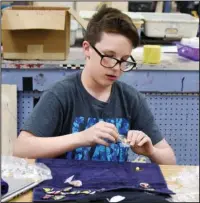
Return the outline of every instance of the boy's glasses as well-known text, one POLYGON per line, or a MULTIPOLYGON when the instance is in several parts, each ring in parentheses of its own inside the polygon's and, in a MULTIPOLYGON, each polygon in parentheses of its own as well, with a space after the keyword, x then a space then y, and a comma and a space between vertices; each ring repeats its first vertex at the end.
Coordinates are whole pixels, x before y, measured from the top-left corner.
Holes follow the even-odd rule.
POLYGON ((132 56, 129 56, 129 59, 131 59, 127 61, 125 60, 119 60, 115 58, 105 55, 101 53, 97 49, 95 46, 91 45, 91 46, 97 53, 101 58, 100 64, 104 67, 107 68, 114 68, 118 63, 120 66, 120 70, 124 72, 130 71, 131 70, 136 67, 137 63, 136 62, 132 56))

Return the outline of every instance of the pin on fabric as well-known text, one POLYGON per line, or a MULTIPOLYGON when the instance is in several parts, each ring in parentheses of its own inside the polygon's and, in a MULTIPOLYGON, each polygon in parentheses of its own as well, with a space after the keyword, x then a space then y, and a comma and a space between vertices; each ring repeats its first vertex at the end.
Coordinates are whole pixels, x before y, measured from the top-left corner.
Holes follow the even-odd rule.
POLYGON ((66 192, 70 192, 68 191, 72 190, 72 187, 69 187, 65 188, 61 191, 66 192))
POLYGON ((72 187, 68 187, 66 188, 61 189, 63 190, 59 190, 55 191, 54 188, 43 188, 43 189, 46 194, 41 198, 44 200, 49 200, 51 199, 56 200, 60 200, 64 199, 67 195, 79 195, 77 194, 91 195, 96 193, 96 191, 86 190, 77 190, 71 191, 72 189, 72 187))
POLYGON ((67 193, 73 195, 80 194, 80 191, 74 191, 67 193))
POLYGON ((61 194, 61 191, 57 190, 59 191, 54 191, 53 188, 43 188, 44 192, 48 195, 57 195, 61 194))
POLYGON ((130 147, 130 144, 129 144, 127 139, 125 138, 124 137, 124 136, 119 134, 118 140, 126 147, 130 147))
POLYGON ((81 187, 82 185, 82 181, 78 180, 74 180, 74 181, 69 182, 69 184, 75 187, 81 187))
POLYGON ((43 188, 44 192, 46 193, 50 193, 55 189, 53 188, 43 188))
POLYGON ((143 169, 139 167, 136 167, 135 170, 137 172, 143 171, 143 169))
POLYGON ((147 183, 140 183, 140 186, 145 189, 151 188, 149 187, 151 186, 147 183))
POLYGON ((53 195, 45 194, 45 196, 41 199, 47 200, 53 197, 53 195))
POLYGON ((56 200, 60 200, 65 198, 65 196, 64 195, 60 195, 58 196, 54 196, 53 199, 56 200))
POLYGON ((67 183, 75 187, 81 187, 82 185, 82 181, 78 180, 73 180, 74 176, 75 175, 71 176, 64 181, 64 183, 67 183))
POLYGON ((93 192, 90 190, 85 190, 80 192, 82 193, 80 194, 91 194, 93 192))

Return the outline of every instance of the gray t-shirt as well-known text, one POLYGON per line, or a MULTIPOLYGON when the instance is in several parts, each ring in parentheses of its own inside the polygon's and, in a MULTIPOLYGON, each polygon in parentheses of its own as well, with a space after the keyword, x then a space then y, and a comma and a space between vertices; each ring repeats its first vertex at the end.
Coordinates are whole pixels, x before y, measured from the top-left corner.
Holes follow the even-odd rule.
MULTIPOLYGON (((158 127, 155 122, 154 118, 147 104, 145 97, 134 88, 122 82, 117 81, 113 84, 111 94, 108 102, 103 102, 96 99, 88 93, 82 84, 81 79, 81 75, 82 71, 78 71, 65 78, 64 80, 58 82, 43 93, 39 101, 26 121, 21 129, 32 133, 33 135, 43 137, 49 137, 65 135, 82 131, 85 129, 90 127, 101 120, 114 124, 118 130, 119 133, 127 137, 128 130, 140 130, 147 134, 151 139, 154 145, 163 139, 158 127)), ((108 147, 97 145, 93 147, 81 147, 71 152, 67 152, 63 155, 59 156, 69 159, 84 160, 115 161, 120 162, 127 161, 128 155, 128 148, 123 146, 121 143, 113 143, 108 147)))

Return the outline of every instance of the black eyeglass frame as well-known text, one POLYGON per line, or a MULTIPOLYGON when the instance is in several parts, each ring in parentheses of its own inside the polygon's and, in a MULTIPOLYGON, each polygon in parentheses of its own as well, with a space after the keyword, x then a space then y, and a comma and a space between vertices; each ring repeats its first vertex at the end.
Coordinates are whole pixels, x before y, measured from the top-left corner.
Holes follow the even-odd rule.
POLYGON ((120 66, 120 70, 124 72, 127 72, 133 70, 137 65, 136 61, 134 59, 131 55, 129 57, 131 58, 132 62, 130 61, 122 60, 116 59, 118 58, 111 57, 107 55, 102 54, 96 47, 90 44, 90 45, 97 53, 101 58, 100 64, 104 67, 107 68, 114 68, 118 63, 120 66), (104 66, 102 63, 102 61, 104 57, 106 57, 116 60, 116 64, 114 66, 110 67, 104 66), (126 70, 121 69, 121 63, 124 63, 122 62, 127 62, 132 64, 134 66, 130 69, 126 70))

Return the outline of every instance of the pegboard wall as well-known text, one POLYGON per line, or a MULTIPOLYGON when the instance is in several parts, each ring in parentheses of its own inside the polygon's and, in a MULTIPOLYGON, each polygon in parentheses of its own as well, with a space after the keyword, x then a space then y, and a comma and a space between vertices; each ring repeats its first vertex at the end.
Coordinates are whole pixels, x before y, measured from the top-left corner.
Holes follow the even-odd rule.
MULTIPOLYGON (((174 94, 172 95, 164 93, 154 94, 146 93, 147 100, 163 135, 175 151, 177 159, 177 164, 182 165, 199 165, 199 96, 195 94, 180 94, 178 95, 174 94)), ((18 133, 20 128, 28 116, 31 112, 34 106, 37 102, 42 93, 40 92, 28 92, 18 91, 18 133)))

